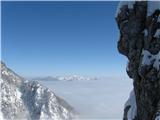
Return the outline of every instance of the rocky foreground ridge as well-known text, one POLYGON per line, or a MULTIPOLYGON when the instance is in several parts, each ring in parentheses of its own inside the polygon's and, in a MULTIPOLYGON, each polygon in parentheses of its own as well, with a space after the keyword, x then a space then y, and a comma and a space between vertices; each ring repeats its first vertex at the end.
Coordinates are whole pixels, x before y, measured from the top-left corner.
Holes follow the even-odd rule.
POLYGON ((124 111, 124 120, 160 120, 160 1, 127 1, 125 2, 120 2, 116 15, 116 19, 118 27, 120 31, 120 37, 118 43, 118 48, 119 52, 128 58, 128 65, 126 70, 129 77, 133 79, 134 90, 131 92, 130 97, 126 103, 124 111))

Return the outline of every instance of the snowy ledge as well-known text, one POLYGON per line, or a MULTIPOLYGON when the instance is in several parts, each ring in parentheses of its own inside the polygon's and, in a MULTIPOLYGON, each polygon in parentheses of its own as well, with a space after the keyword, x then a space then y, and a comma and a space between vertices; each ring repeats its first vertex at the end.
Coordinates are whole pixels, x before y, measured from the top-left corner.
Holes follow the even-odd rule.
POLYGON ((141 64, 144 66, 145 65, 152 65, 153 63, 153 67, 157 69, 158 71, 160 68, 160 51, 155 55, 151 54, 148 50, 143 50, 142 53, 142 60, 141 64))
POLYGON ((130 106, 128 113, 127 111, 127 116, 128 120, 132 120, 136 117, 137 113, 137 108, 135 94, 133 89, 130 93, 130 94, 129 98, 125 104, 125 108, 128 106, 130 106))
POLYGON ((121 12, 121 8, 125 5, 127 5, 129 9, 133 9, 134 7, 135 1, 120 1, 118 5, 115 17, 117 17, 120 12, 121 12))
POLYGON ((154 35, 155 38, 160 38, 160 29, 157 29, 154 35))
POLYGON ((155 120, 160 120, 160 115, 156 117, 155 120))

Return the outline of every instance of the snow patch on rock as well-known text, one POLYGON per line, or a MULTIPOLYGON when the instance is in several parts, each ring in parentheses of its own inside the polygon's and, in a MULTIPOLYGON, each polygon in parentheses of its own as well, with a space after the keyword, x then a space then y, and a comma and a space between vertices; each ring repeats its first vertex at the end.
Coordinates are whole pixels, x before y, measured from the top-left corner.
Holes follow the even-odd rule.
MULTIPOLYGON (((160 10, 160 2, 158 1, 149 1, 151 0, 147 1, 147 16, 151 16, 155 11, 156 10, 160 10)), ((115 14, 116 18, 121 11, 121 8, 125 5, 127 5, 129 9, 133 9, 134 7, 134 5, 136 1, 132 0, 134 1, 120 1, 117 8, 116 15, 115 14)))
POLYGON ((127 116, 128 120, 132 120, 136 117, 137 113, 137 108, 135 96, 134 90, 133 89, 130 93, 130 94, 129 98, 125 104, 125 108, 128 106, 130 106, 129 110, 127 114, 127 116))
POLYGON ((154 35, 155 38, 160 38, 160 29, 157 29, 154 35))
POLYGON ((134 7, 135 1, 120 1, 117 8, 116 15, 115 14, 116 18, 121 11, 121 8, 125 5, 127 5, 129 9, 133 9, 134 7))
POLYGON ((156 55, 152 55, 148 50, 143 50, 142 53, 142 60, 141 64, 142 66, 146 65, 150 65, 153 64, 153 67, 157 69, 158 71, 160 67, 160 50, 156 55))
POLYGON ((156 117, 155 120, 160 120, 160 115, 156 117))
POLYGON ((149 36, 148 35, 148 30, 146 29, 145 28, 143 32, 145 37, 149 36))

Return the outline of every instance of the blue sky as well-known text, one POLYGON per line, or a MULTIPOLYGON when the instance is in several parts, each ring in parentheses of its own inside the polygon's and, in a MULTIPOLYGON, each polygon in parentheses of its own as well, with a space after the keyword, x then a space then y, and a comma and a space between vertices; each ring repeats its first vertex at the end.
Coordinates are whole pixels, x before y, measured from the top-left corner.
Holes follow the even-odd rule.
POLYGON ((126 58, 118 53, 117 47, 118 35, 119 32, 114 18, 118 2, 3 2, 2 5, 2 59, 7 65, 18 73, 24 76, 39 76, 77 74, 81 75, 94 76, 125 76, 126 58))

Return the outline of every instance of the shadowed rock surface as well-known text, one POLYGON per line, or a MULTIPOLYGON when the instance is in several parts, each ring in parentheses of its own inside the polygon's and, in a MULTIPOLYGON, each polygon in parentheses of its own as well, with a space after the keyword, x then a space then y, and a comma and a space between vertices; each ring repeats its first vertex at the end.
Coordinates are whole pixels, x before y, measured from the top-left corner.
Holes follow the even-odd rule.
MULTIPOLYGON (((120 37, 118 43, 118 49, 120 53, 124 55, 128 58, 128 62, 127 71, 129 77, 133 79, 133 83, 135 96, 135 101, 137 102, 125 106, 124 115, 124 120, 160 120, 160 64, 160 10, 160 5, 159 1, 149 1, 151 2, 143 1, 139 2, 127 2, 120 5, 116 18, 117 23, 120 31, 120 37), (132 108, 132 106, 136 106, 135 115, 129 115, 129 112, 132 108)), ((134 96, 130 96, 130 100, 134 96)))

